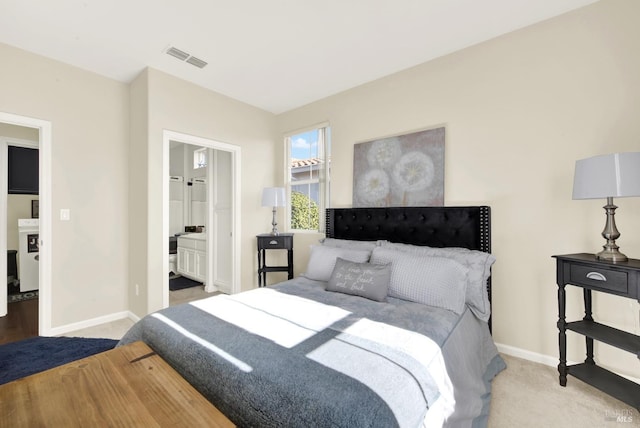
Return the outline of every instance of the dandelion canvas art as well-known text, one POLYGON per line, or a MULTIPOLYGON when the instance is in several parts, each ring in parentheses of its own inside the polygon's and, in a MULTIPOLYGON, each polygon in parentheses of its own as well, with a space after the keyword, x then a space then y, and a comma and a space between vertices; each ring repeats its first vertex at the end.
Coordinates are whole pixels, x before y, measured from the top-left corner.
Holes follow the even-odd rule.
POLYGON ((354 145, 354 164, 353 207, 421 206, 444 206, 444 156, 445 128, 441 127, 422 131, 360 143, 354 145))

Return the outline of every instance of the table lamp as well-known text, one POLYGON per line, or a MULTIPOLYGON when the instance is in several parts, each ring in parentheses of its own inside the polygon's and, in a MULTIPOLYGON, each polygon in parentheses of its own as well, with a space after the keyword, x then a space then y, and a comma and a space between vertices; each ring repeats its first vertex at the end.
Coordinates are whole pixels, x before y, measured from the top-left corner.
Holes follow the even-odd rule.
POLYGON ((272 228, 271 235, 278 235, 276 216, 276 211, 278 206, 286 206, 285 189, 281 187, 268 187, 263 189, 262 198, 262 206, 272 207, 273 216, 272 219, 272 228))
POLYGON ((619 248, 615 242, 620 236, 615 224, 615 211, 617 207, 613 202, 613 197, 625 197, 640 196, 640 152, 628 152, 596 156, 576 161, 573 191, 573 199, 586 199, 607 198, 607 204, 603 207, 606 212, 606 223, 602 235, 607 241, 602 251, 596 254, 597 259, 613 262, 623 262, 628 260, 627 256, 619 252, 619 248))

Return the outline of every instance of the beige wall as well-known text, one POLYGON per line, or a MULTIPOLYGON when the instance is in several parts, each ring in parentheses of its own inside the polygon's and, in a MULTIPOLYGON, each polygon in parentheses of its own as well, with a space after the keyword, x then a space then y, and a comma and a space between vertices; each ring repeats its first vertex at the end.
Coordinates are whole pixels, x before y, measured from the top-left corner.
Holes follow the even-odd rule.
POLYGON ((127 216, 128 174, 127 170, 128 144, 128 86, 83 70, 0 44, 0 111, 46 120, 52 123, 52 235, 52 328, 127 310, 126 288, 128 267, 127 252, 128 233, 127 216), (61 208, 71 209, 71 222, 61 222, 57 214, 61 208))
MULTIPOLYGON (((492 206, 493 250, 498 260, 494 269, 494 337, 498 343, 557 358, 557 311, 554 254, 597 251, 603 243, 600 233, 604 225, 603 201, 571 201, 573 168, 576 159, 618 151, 637 151, 640 147, 640 84, 640 27, 636 19, 640 14, 640 2, 632 0, 605 0, 583 9, 467 49, 277 116, 280 134, 328 119, 332 129, 332 206, 351 205, 353 144, 377 137, 397 134, 441 124, 446 125, 445 198, 446 205, 485 204, 492 206)), ((637 301, 605 295, 594 295, 596 317, 612 325, 639 333, 637 301)), ((617 199, 621 248, 631 256, 640 259, 640 198, 617 199)), ((636 356, 596 344, 599 361, 623 373, 638 377, 640 368, 636 356)), ((581 294, 572 286, 568 298, 568 315, 574 319, 583 316, 581 294)), ((570 359, 584 360, 584 341, 580 336, 569 334, 570 359)), ((296 237, 296 260, 305 263, 309 237, 296 237)))
MULTIPOLYGON (((165 237, 162 226, 162 168, 163 130, 169 130, 239 146, 241 152, 241 208, 241 282, 243 290, 253 288, 257 282, 257 263, 255 253, 255 235, 262 232, 270 221, 268 215, 260 206, 260 193, 263 186, 273 185, 275 181, 273 159, 276 159, 275 148, 276 135, 274 115, 152 69, 147 69, 133 84, 141 90, 135 95, 135 99, 147 97, 148 141, 141 138, 132 139, 132 149, 139 153, 146 149, 147 174, 144 186, 132 188, 131 199, 145 198, 148 205, 147 214, 142 216, 147 231, 146 250, 131 251, 131 277, 140 280, 141 296, 129 295, 133 302, 131 306, 137 315, 146 314, 138 300, 145 300, 148 312, 162 307, 162 244, 165 237), (146 80, 146 95, 142 88, 141 79, 146 80)), ((132 123, 145 122, 137 116, 145 112, 136 109, 132 114, 132 123)))
POLYGON ((0 123, 0 136, 24 140, 32 141, 37 143, 39 139, 39 133, 37 129, 30 128, 2 123, 0 123))

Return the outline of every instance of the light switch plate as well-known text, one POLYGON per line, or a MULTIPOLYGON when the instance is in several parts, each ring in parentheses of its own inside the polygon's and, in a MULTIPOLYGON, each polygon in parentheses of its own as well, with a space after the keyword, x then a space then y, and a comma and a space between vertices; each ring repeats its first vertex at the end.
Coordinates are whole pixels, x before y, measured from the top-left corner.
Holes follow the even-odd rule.
POLYGON ((60 220, 63 221, 69 221, 70 219, 70 210, 68 209, 61 209, 60 212, 60 220))

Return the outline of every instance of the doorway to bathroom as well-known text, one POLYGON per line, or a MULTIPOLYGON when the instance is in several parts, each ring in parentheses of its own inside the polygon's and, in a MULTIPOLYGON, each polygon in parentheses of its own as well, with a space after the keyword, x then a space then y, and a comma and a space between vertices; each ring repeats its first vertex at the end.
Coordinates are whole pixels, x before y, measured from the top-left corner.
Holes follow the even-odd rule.
POLYGON ((164 131, 163 199, 164 203, 163 218, 166 251, 164 251, 165 281, 163 302, 164 306, 204 297, 216 292, 231 294, 239 290, 240 249, 239 194, 240 148, 226 143, 171 131, 164 131), (196 286, 191 289, 170 292, 169 283, 190 283, 196 286))

